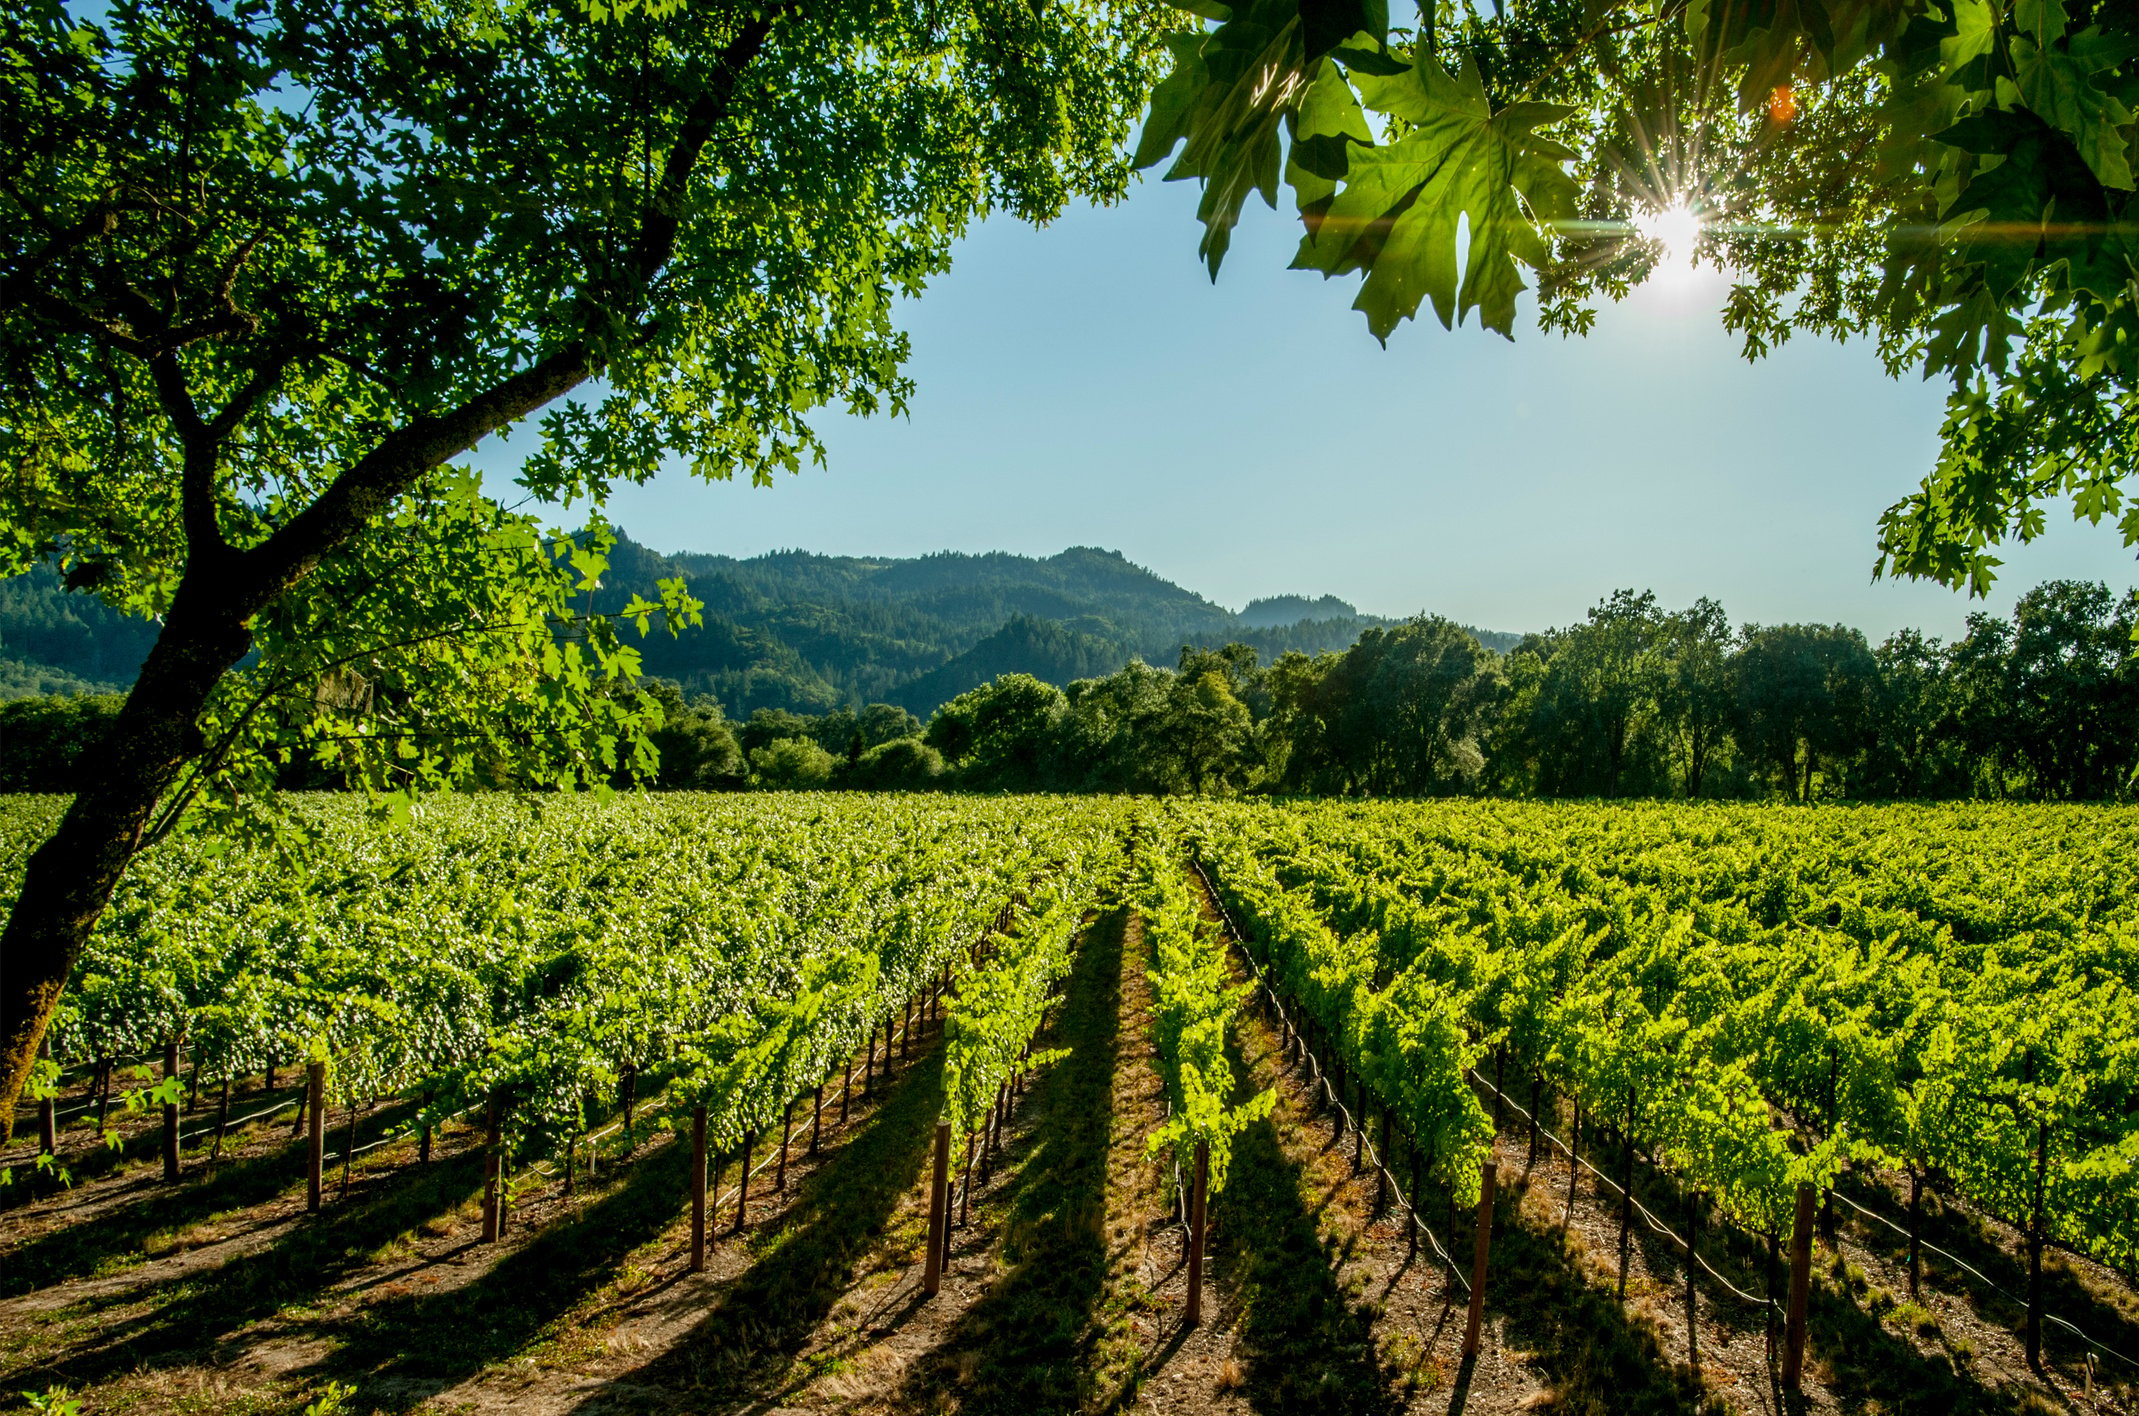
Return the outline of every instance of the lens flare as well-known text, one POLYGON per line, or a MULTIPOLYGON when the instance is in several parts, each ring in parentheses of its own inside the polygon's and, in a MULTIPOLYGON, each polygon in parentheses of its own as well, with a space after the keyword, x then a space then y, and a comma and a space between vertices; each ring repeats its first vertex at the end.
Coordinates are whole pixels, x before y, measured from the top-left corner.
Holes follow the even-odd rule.
POLYGON ((1660 209, 1638 213, 1634 220, 1635 229, 1646 239, 1663 248, 1665 266, 1691 268, 1703 231, 1703 223, 1699 215, 1682 199, 1660 209))

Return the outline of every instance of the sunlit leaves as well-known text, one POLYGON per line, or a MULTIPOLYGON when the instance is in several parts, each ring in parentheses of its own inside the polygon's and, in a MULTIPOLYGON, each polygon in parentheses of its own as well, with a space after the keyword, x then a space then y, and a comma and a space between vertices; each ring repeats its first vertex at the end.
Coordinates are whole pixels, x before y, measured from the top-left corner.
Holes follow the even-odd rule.
MULTIPOLYGON (((790 1100, 840 1072, 867 1032, 968 954, 1012 895, 1026 892, 1040 910, 1013 934, 1031 943, 997 957, 1048 961, 1016 989, 1022 1033, 968 1021, 965 1037, 992 1036, 984 1066, 962 1053, 984 1103, 1024 1043, 1066 961, 1117 834, 1112 807, 1032 818, 1029 802, 870 797, 637 797, 600 805, 585 797, 491 794, 437 798, 417 806, 412 830, 371 819, 348 797, 302 798, 290 807, 308 826, 306 847, 180 837, 145 852, 122 885, 54 1022, 54 1047, 67 1064, 153 1053, 181 1034, 207 1077, 241 1076, 315 1056, 329 1062, 335 1103, 403 1092, 434 1122, 498 1093, 509 1105, 505 1131, 514 1148, 538 1156, 581 1134, 608 1105, 625 1068, 646 1079, 638 1098, 680 1118, 705 1104, 716 1145, 730 1147, 777 1120, 790 1100)), ((0 817, 0 839, 10 844, 48 829, 52 803, 31 801, 0 817)), ((19 851, 0 870, 0 903, 19 884, 19 851)))
MULTIPOLYGON (((1124 142, 1158 60, 1156 15, 1145 6, 711 7, 671 3, 221 6, 121 0, 83 18, 41 0, 0 33, 0 141, 22 157, 0 211, 0 574, 49 557, 116 606, 147 616, 169 612, 184 574, 218 550, 181 528, 179 467, 187 444, 211 443, 210 518, 236 558, 293 538, 307 508, 361 466, 384 493, 260 589, 241 574, 211 576, 219 595, 244 586, 257 655, 209 708, 202 770, 221 799, 309 761, 402 800, 409 791, 472 781, 601 786, 647 762, 634 656, 609 623, 572 613, 570 599, 600 576, 602 526, 558 538, 437 466, 528 410, 511 391, 530 378, 551 403, 520 479, 540 500, 596 506, 612 487, 678 464, 704 477, 768 479, 821 454, 814 423, 829 408, 898 412, 910 394, 896 304, 946 268, 958 235, 990 209, 1046 220, 1079 196, 1110 201, 1128 180, 1124 142), (372 685, 365 712, 311 688, 330 674, 372 685), (406 446, 390 475, 366 459, 406 446)), ((681 591, 630 612, 640 632, 692 621, 681 591)))
MULTIPOLYGON (((1757 358, 1799 331, 1875 340, 1888 367, 2001 383, 2022 378, 2010 357, 2025 325, 2040 313, 2064 320, 2063 340, 2106 405, 2119 404, 2134 385, 2124 346, 2139 268, 2132 111, 2139 33, 2128 7, 2093 0, 1830 1, 1815 6, 1603 6, 1517 0, 1491 9, 1426 7, 1422 32, 1366 39, 1257 69, 1288 81, 1244 91, 1287 105, 1287 125, 1249 108, 1205 56, 1225 52, 1217 34, 1277 35, 1281 6, 1213 11, 1220 28, 1175 39, 1177 69, 1153 104, 1144 157, 1182 148, 1174 174, 1206 180, 1204 253, 1220 252, 1246 193, 1279 177, 1292 187, 1305 232, 1294 267, 1365 276, 1355 303, 1380 339, 1427 301, 1450 327, 1478 309, 1484 326, 1510 334, 1526 267, 1541 274, 1540 323, 1549 330, 1587 332, 1599 300, 1621 298, 1647 271, 1628 238, 1632 214, 1692 202, 1710 226, 1704 245, 1735 277, 1725 323, 1757 358)), ((1886 541, 1881 564, 1984 589, 1994 561, 1910 555, 1886 541)), ((2037 509, 2022 468, 1985 464, 1981 479, 2003 483, 2007 532, 2025 533, 2037 509)), ((2081 461, 2111 449, 2082 441, 2063 451, 2081 461)), ((1948 445, 1946 461, 1972 455, 1967 445, 1948 445)), ((2024 401, 2045 392, 2016 380, 2024 401)), ((1914 520, 1944 513, 1925 501, 1914 520)))
POLYGON ((1152 993, 1152 1029, 1169 1106, 1168 1121, 1146 1140, 1147 1153, 1169 1153, 1180 1177, 1192 1175, 1197 1144, 1206 1145, 1208 1193, 1222 1193, 1229 1171, 1232 1139, 1249 1125, 1270 1115, 1277 1097, 1273 1087, 1235 1104, 1236 1081, 1227 1050, 1232 1022, 1253 985, 1232 983, 1224 939, 1203 916, 1186 883, 1176 836, 1148 817, 1133 826, 1135 862, 1134 899, 1153 960, 1147 974, 1152 993))
POLYGON ((1524 288, 1515 262, 1542 268, 1550 254, 1538 225, 1571 216, 1576 190, 1560 164, 1574 154, 1534 131, 1566 117, 1569 109, 1527 102, 1493 110, 1474 64, 1451 76, 1429 58, 1393 77, 1359 74, 1355 80, 1366 107, 1399 121, 1404 133, 1393 142, 1351 154, 1343 188, 1315 223, 1294 264, 1334 274, 1365 264, 1370 269, 1355 306, 1367 315, 1372 332, 1383 339, 1427 297, 1445 327, 1477 308, 1486 327, 1511 335, 1516 295, 1524 288), (1458 278, 1459 239, 1468 238, 1458 278))
POLYGON ((2110 71, 2139 49, 2107 39, 2099 30, 2091 29, 2062 45, 2016 37, 2012 42, 2014 76, 2020 95, 2032 112, 2068 136, 2103 186, 2130 190, 2134 184, 2129 154, 2130 140, 2120 129, 2132 123, 2132 112, 2117 97, 2095 85, 2094 76, 2110 71))
POLYGON ((1388 28, 1387 6, 1375 0, 1249 0, 1244 5, 1211 7, 1217 28, 1168 35, 1175 67, 1153 93, 1133 163, 1148 168, 1180 149, 1166 180, 1199 179, 1205 188, 1197 214, 1206 229, 1199 250, 1215 279, 1247 197, 1257 193, 1274 208, 1285 152, 1284 127, 1319 74, 1330 74, 1322 59, 1340 44, 1361 39, 1378 46, 1388 28))
POLYGON ((1209 831, 1231 843, 1220 863, 1249 876, 1264 868, 1393 968, 1424 976, 1434 987, 1400 1015, 1452 1012, 1476 1039, 1508 1042, 1510 1059, 1580 1097, 1587 1119, 1628 1127, 1669 1167, 1756 1231, 1785 1225, 1796 1184, 1827 1185, 1845 1162, 1945 1173, 1975 1201, 2020 1227, 2037 1225, 2031 1179, 2048 1162, 2043 1231, 2121 1265, 2139 1250, 2133 1222, 2131 1100, 2139 1091, 2128 843, 2097 821, 2000 808, 1896 808, 1872 822, 1809 813, 1786 821, 1743 808, 1449 805, 1272 811, 1205 806, 1209 831))
POLYGON ((947 1009, 944 1115, 957 1139, 980 1131, 1014 1071, 1056 1059, 1028 1055, 1029 1046, 1054 1000, 1054 987, 1069 971, 1087 911, 1096 903, 1096 886, 1111 869, 1119 842, 1089 838, 1057 844, 1053 858, 1028 857, 1013 868, 1034 870, 1006 911, 1009 930, 990 932, 978 940, 947 1009))

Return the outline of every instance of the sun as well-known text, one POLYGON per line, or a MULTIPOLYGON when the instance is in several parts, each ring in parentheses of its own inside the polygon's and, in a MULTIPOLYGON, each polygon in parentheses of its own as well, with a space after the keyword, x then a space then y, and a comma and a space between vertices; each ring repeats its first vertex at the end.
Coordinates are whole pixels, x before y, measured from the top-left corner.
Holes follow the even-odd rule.
POLYGON ((1704 230, 1702 218, 1684 198, 1661 208, 1636 213, 1633 224, 1640 236, 1662 247, 1663 258, 1659 263, 1659 273, 1681 274, 1691 271, 1704 230))

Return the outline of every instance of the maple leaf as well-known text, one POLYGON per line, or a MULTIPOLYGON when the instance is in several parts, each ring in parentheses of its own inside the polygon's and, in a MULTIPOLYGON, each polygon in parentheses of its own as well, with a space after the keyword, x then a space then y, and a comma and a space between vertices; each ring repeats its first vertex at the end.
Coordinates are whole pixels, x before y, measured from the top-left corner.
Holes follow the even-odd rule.
POLYGON ((1251 0, 1243 5, 1201 7, 1222 18, 1216 30, 1178 33, 1168 38, 1176 66, 1153 94, 1151 111, 1134 157, 1136 168, 1149 167, 1181 148, 1165 180, 1200 179, 1205 185, 1197 216, 1206 228, 1200 249, 1214 280, 1248 196, 1258 194, 1274 208, 1281 173, 1283 120, 1297 106, 1324 54, 1343 39, 1363 36, 1377 46, 1386 27, 1386 5, 1376 0, 1251 0))
POLYGON ((1534 131, 1569 116, 1571 108, 1524 101, 1494 112, 1474 62, 1453 76, 1426 56, 1398 75, 1353 74, 1366 107, 1400 121, 1408 130, 1388 145, 1351 151, 1345 184, 1303 241, 1293 265, 1334 275, 1358 268, 1369 272, 1354 306, 1367 316, 1371 331, 1382 341, 1427 298, 1445 327, 1452 327, 1476 308, 1484 325, 1511 338, 1516 296, 1525 288, 1516 262, 1540 269, 1549 260, 1548 225, 1571 215, 1578 190, 1561 165, 1575 154, 1534 131))
POLYGON ((2129 142, 2123 132, 2133 121, 2132 111, 2095 81, 2131 55, 2132 41, 2106 38, 2091 28, 2064 46, 2037 45, 2018 37, 2010 44, 2020 93, 2034 113, 2069 137, 2098 180, 2106 187, 2131 191, 2135 179, 2129 160, 2129 142))

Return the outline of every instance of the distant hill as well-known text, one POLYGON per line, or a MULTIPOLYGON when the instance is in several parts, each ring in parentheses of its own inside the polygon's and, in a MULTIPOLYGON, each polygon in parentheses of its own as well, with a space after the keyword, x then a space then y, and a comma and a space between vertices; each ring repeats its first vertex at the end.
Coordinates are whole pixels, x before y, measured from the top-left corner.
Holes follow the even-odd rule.
POLYGON ((134 680, 158 632, 154 623, 120 614, 87 593, 68 593, 57 570, 41 564, 24 575, 0 580, 0 699, 122 691, 134 680))
POLYGON ((1007 673, 1022 672, 1058 685, 1111 673, 1124 663, 1124 655, 1115 640, 1073 628, 1066 622, 1055 622, 1020 614, 966 651, 890 693, 886 700, 924 717, 941 703, 1007 673))
POLYGON ((1297 595, 1281 595, 1253 600, 1240 612, 1239 619, 1246 625, 1264 627, 1295 624, 1304 620, 1318 620, 1355 618, 1359 615, 1355 606, 1333 595, 1325 595, 1313 600, 1297 595))
POLYGON ((687 553, 668 557, 620 539, 597 605, 621 605, 633 592, 651 595, 656 578, 681 574, 706 606, 703 632, 641 642, 646 670, 720 699, 732 716, 767 706, 809 712, 874 701, 892 702, 925 716, 943 701, 1006 672, 1027 672, 1054 684, 1109 673, 1134 657, 1171 665, 1184 645, 1213 646, 1240 640, 1270 658, 1291 648, 1310 653, 1346 648, 1367 627, 1389 621, 1356 613, 1284 624, 1256 624, 1107 550, 1076 546, 1051 557, 943 552, 909 559, 836 557, 789 550, 746 559, 687 553))
MULTIPOLYGON (((1288 650, 1316 653, 1347 648, 1366 627, 1391 623, 1336 598, 1289 595, 1260 600, 1238 615, 1107 550, 1077 546, 1050 557, 947 552, 906 559, 828 556, 790 550, 745 559, 692 553, 664 556, 626 538, 620 539, 593 608, 618 609, 635 593, 653 595, 655 580, 680 574, 706 606, 703 628, 638 641, 646 671, 718 698, 733 717, 764 706, 812 713, 871 702, 895 703, 923 716, 947 699, 1006 672, 1025 672, 1058 684, 1111 672, 1133 657, 1171 665, 1184 645, 1214 647, 1238 640, 1270 659, 1288 650)), ((122 688, 131 682, 153 638, 154 625, 118 616, 87 595, 66 592, 55 573, 43 568, 0 584, 0 697, 122 688)), ((1504 650, 1518 636, 1481 633, 1487 646, 1504 650)))

